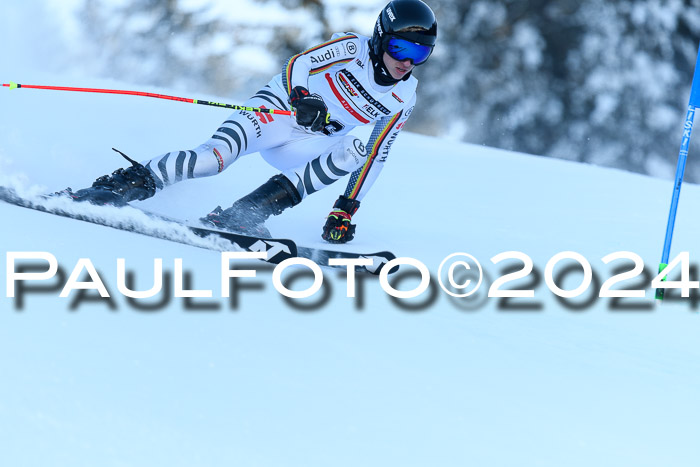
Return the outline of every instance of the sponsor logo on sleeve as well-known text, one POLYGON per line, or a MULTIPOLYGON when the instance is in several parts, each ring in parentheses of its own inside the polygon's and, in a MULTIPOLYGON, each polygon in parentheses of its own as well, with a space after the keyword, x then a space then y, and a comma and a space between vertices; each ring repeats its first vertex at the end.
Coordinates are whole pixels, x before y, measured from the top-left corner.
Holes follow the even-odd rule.
POLYGON ((391 148, 397 137, 398 133, 398 131, 394 131, 391 135, 387 142, 386 142, 381 154, 380 161, 384 162, 388 156, 391 148))
POLYGON ((311 62, 317 64, 330 60, 336 57, 336 53, 337 52, 332 49, 327 49, 326 52, 318 55, 311 55, 311 62))

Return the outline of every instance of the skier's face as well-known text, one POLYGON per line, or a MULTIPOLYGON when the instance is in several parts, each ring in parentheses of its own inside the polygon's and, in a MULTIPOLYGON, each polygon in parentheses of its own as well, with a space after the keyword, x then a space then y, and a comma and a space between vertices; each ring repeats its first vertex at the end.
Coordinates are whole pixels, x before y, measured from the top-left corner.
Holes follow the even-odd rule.
POLYGON ((411 60, 407 59, 403 61, 399 61, 394 59, 388 54, 385 51, 382 57, 385 65, 394 79, 401 79, 405 77, 415 66, 411 60))

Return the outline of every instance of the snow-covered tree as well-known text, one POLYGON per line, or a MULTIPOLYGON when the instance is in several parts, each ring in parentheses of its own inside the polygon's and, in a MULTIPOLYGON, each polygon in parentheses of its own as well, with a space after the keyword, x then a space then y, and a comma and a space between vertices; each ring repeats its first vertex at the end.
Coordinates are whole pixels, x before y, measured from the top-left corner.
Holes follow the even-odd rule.
MULTIPOLYGON (((423 70, 422 100, 434 104, 429 112, 417 113, 418 127, 431 133, 446 134, 468 141, 515 150, 613 166, 656 175, 661 164, 666 165, 665 176, 675 162, 700 32, 700 8, 695 0, 637 0, 533 1, 529 2, 484 0, 461 2, 453 0, 432 0, 440 23, 440 37, 432 63, 423 70)), ((689 166, 689 178, 700 180, 700 164, 689 166)))

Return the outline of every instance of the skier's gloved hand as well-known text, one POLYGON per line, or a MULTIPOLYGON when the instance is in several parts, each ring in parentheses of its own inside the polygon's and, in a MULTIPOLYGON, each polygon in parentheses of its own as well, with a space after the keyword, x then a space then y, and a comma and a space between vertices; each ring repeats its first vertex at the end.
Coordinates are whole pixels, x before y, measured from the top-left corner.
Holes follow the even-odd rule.
POLYGON ((331 243, 345 243, 351 241, 354 237, 356 225, 351 223, 351 218, 359 207, 360 203, 359 201, 342 196, 340 196, 334 205, 334 209, 328 216, 323 229, 322 238, 331 243))
POLYGON ((341 210, 333 210, 329 215, 324 226, 323 231, 322 238, 330 243, 345 243, 352 240, 354 238, 355 228, 355 224, 350 223, 351 219, 351 215, 341 210))
POLYGON ((289 98, 289 102, 296 112, 296 119, 298 124, 313 131, 320 131, 328 122, 329 116, 328 109, 321 96, 314 94, 310 94, 308 90, 301 86, 297 86, 292 89, 289 98))

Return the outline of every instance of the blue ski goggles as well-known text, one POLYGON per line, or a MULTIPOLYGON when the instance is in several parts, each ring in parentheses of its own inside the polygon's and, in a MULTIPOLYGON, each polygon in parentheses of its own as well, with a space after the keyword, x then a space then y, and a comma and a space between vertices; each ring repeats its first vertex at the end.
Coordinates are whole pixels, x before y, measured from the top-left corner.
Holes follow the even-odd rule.
POLYGON ((419 65, 425 62, 431 54, 434 46, 425 45, 417 43, 394 36, 388 36, 388 39, 385 39, 384 50, 394 59, 400 61, 404 61, 408 59, 412 61, 414 65, 419 65))

